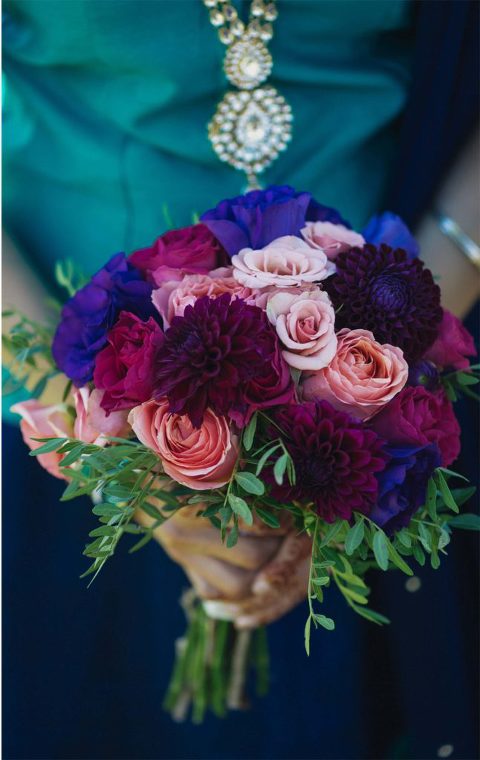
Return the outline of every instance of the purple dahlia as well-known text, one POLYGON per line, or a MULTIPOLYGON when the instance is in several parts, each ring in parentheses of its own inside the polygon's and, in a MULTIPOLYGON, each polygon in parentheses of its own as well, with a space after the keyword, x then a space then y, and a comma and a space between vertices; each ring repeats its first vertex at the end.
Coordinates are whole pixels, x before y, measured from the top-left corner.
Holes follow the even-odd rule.
POLYGON ((201 218, 203 222, 231 256, 237 254, 242 248, 249 247, 256 249, 262 248, 277 238, 288 235, 299 235, 306 221, 325 221, 351 227, 334 209, 321 205, 307 192, 298 192, 289 186, 271 186, 264 190, 254 190, 243 195, 221 201, 216 207, 205 212, 201 218))
POLYGON ((231 300, 229 293, 214 299, 204 296, 186 308, 183 316, 174 317, 156 360, 157 373, 155 387, 155 396, 168 398, 171 412, 188 415, 194 426, 200 427, 206 408, 210 408, 219 415, 228 416, 241 427, 245 425, 254 410, 288 402, 293 398, 293 387, 289 370, 282 356, 279 341, 263 310, 240 299, 231 300))
POLYGON ((370 516, 389 535, 402 528, 408 526, 413 515, 424 505, 426 500, 427 484, 435 469, 441 465, 441 459, 439 449, 434 443, 424 446, 387 446, 386 451, 390 457, 387 467, 377 475, 379 486, 378 500, 370 516))
POLYGON ((152 286, 144 281, 139 271, 127 262, 123 253, 118 253, 109 260, 107 264, 98 271, 85 286, 76 292, 65 304, 61 313, 61 320, 57 328, 52 345, 52 353, 58 368, 70 378, 78 388, 92 380, 96 355, 106 345, 108 332, 122 310, 130 312, 146 321, 150 316, 159 317, 151 301, 152 286))
POLYGON ((347 414, 336 410, 325 400, 296 405, 292 404, 280 410, 275 416, 275 421, 283 432, 283 440, 294 462, 296 475, 296 485, 290 486, 287 481, 281 486, 274 486, 273 493, 276 498, 313 502, 318 514, 329 523, 338 518, 350 519, 354 510, 368 515, 375 505, 378 489, 376 474, 384 469, 389 456, 382 449, 383 441, 377 434, 347 414))
POLYGON ((336 328, 363 329, 371 330, 378 341, 395 345, 403 349, 407 362, 412 363, 421 358, 437 336, 442 316, 439 287, 435 284, 431 273, 419 259, 410 259, 403 249, 394 249, 382 244, 379 248, 368 244, 362 248, 354 248, 338 255, 335 261, 337 272, 325 281, 324 288, 328 293, 337 312, 336 328))

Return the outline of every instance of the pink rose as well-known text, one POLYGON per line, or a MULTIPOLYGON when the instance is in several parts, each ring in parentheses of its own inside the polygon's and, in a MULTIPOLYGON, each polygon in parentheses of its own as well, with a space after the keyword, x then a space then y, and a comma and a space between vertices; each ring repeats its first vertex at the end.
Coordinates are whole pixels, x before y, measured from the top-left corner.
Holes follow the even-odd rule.
MULTIPOLYGON (((59 437, 72 437, 73 433, 72 424, 61 405, 46 406, 34 399, 15 404, 11 408, 12 413, 21 415, 20 428, 24 442, 33 452, 44 444, 32 439, 36 438, 59 437)), ((60 479, 67 480, 67 476, 62 472, 59 465, 63 457, 55 451, 38 455, 37 460, 51 475, 60 479)))
POLYGON ((211 298, 216 298, 225 293, 229 293, 234 298, 241 298, 250 303, 254 303, 254 297, 257 292, 239 283, 233 276, 233 267, 223 267, 212 271, 207 274, 200 274, 186 275, 180 283, 176 281, 163 283, 161 287, 152 293, 152 301, 164 320, 164 328, 168 327, 174 316, 183 316, 186 305, 192 305, 199 298, 206 295, 211 298))
POLYGON ((245 248, 232 258, 232 263, 234 267, 234 276, 239 282, 248 287, 261 289, 274 285, 280 287, 300 286, 306 283, 316 282, 325 279, 335 271, 334 265, 329 262, 325 254, 319 249, 313 249, 304 241, 294 236, 284 236, 275 240, 262 249, 256 250, 245 248))
POLYGON ((130 430, 127 420, 128 410, 114 411, 107 415, 101 404, 104 393, 98 389, 90 390, 89 386, 85 386, 75 390, 73 394, 76 414, 74 425, 74 437, 86 443, 91 443, 104 447, 108 442, 107 438, 111 436, 116 437, 128 437, 130 430))
POLYGON ((344 225, 318 221, 319 222, 306 222, 306 226, 301 230, 301 234, 308 245, 315 249, 323 250, 329 260, 333 261, 339 253, 346 251, 353 247, 362 247, 366 244, 363 236, 356 232, 347 228, 344 225))
POLYGON ((197 224, 192 226, 170 231, 159 237, 151 247, 136 251, 129 258, 129 262, 145 274, 147 279, 158 286, 169 280, 181 280, 185 273, 206 273, 228 262, 228 258, 222 246, 204 224, 197 224))
POLYGON ((443 309, 443 320, 440 325, 438 337, 426 353, 424 358, 432 362, 441 369, 450 368, 458 370, 467 369, 470 363, 466 357, 473 356, 477 354, 473 338, 463 325, 460 320, 447 310, 443 309))
POLYGON ((287 290, 277 290, 269 297, 266 308, 267 317, 275 327, 278 336, 284 347, 282 354, 285 360, 290 366, 302 370, 318 370, 328 365, 336 353, 337 341, 334 329, 335 313, 328 295, 317 288, 299 293, 295 288, 287 290))
POLYGON ((401 349, 391 345, 378 343, 370 331, 358 329, 354 330, 343 329, 337 334, 338 344, 336 355, 329 366, 309 376, 303 383, 303 397, 308 400, 317 399, 327 400, 336 408, 362 420, 368 419, 380 411, 406 384, 408 376, 408 366, 401 349))
POLYGON ((105 391, 101 402, 102 408, 109 412, 129 409, 152 397, 155 374, 155 360, 158 350, 163 345, 164 336, 157 322, 151 316, 146 323, 130 312, 122 311, 116 323, 107 335, 108 345, 98 353, 95 361, 94 382, 96 387, 105 391))
POLYGON ((203 490, 221 487, 228 482, 232 474, 238 454, 238 438, 231 431, 225 418, 219 417, 207 408, 200 428, 194 428, 188 416, 168 413, 169 403, 167 399, 157 401, 149 401, 131 410, 128 419, 137 437, 143 444, 157 453, 161 459, 165 473, 178 482, 194 490, 203 490))
POLYGON ((391 444, 400 446, 405 445, 413 445, 424 446, 428 444, 437 444, 442 458, 442 466, 448 467, 455 461, 460 451, 460 427, 454 413, 452 405, 443 391, 433 393, 420 386, 404 388, 373 420, 370 425, 379 435, 383 437, 391 444))

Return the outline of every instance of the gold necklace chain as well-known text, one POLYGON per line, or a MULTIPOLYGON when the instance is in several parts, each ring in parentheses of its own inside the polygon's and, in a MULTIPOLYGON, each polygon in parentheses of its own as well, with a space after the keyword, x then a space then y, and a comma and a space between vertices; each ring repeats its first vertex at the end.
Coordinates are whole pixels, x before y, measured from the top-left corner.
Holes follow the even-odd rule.
POLYGON ((273 35, 272 22, 277 18, 277 9, 274 1, 251 0, 249 19, 247 25, 239 18, 236 8, 227 0, 203 0, 205 6, 209 9, 210 21, 218 30, 219 39, 227 48, 223 66, 226 77, 238 90, 226 92, 208 126, 208 136, 219 159, 248 174, 248 190, 259 187, 257 175, 273 162, 291 139, 291 129, 292 113, 289 105, 276 89, 268 85, 261 86, 270 75, 273 63, 267 45, 273 35))

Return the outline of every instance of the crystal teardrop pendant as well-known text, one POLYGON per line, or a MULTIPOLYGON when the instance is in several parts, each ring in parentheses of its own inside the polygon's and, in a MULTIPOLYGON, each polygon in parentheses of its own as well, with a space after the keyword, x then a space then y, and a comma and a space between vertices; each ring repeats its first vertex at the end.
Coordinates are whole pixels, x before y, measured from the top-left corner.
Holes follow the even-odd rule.
POLYGON ((260 40, 244 37, 239 40, 230 46, 226 54, 224 66, 225 73, 230 82, 241 89, 252 89, 256 87, 266 80, 270 74, 272 69, 272 58, 265 45, 260 40))
POLYGON ((273 162, 280 152, 285 149, 291 137, 292 112, 290 107, 283 97, 272 87, 260 87, 251 91, 229 92, 225 95, 208 127, 208 133, 214 149, 220 159, 234 167, 247 173, 251 184, 255 184, 256 175, 260 173, 273 162))

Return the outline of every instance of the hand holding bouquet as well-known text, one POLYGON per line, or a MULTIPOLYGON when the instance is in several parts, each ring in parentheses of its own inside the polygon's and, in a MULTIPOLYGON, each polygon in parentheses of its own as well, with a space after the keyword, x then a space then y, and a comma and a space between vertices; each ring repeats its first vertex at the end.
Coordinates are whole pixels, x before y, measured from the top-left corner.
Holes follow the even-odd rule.
POLYGON ((353 611, 378 624, 389 621, 368 606, 367 574, 373 567, 413 574, 412 563, 439 565, 454 527, 478 529, 478 518, 458 511, 475 489, 451 485, 460 476, 449 469, 460 452, 460 430, 452 406, 459 393, 472 394, 479 365, 469 365, 475 351, 472 339, 455 317, 441 308, 439 287, 418 257, 418 246, 401 220, 389 213, 372 220, 361 236, 336 211, 289 187, 274 187, 222 202, 190 227, 165 233, 149 248, 115 256, 78 290, 60 266, 59 272, 70 293, 52 340, 22 317, 5 341, 17 358, 12 371, 24 381, 42 363, 48 367, 36 386, 37 397, 59 371, 67 377, 63 399, 49 407, 34 399, 15 406, 26 443, 50 473, 67 481, 64 500, 91 493, 99 522, 84 553, 93 561, 87 572, 96 576, 126 533, 138 536, 133 552, 154 536, 184 568, 195 590, 184 602, 189 622, 188 635, 177 644, 177 660, 166 705, 181 718, 193 701, 193 718, 200 721, 208 706, 219 715, 245 703, 244 684, 249 665, 256 666, 260 691, 266 689, 268 656, 262 625, 276 619, 306 596, 309 604, 304 643, 309 652, 311 627, 333 630, 335 623, 320 610, 325 591, 335 584, 353 611))

